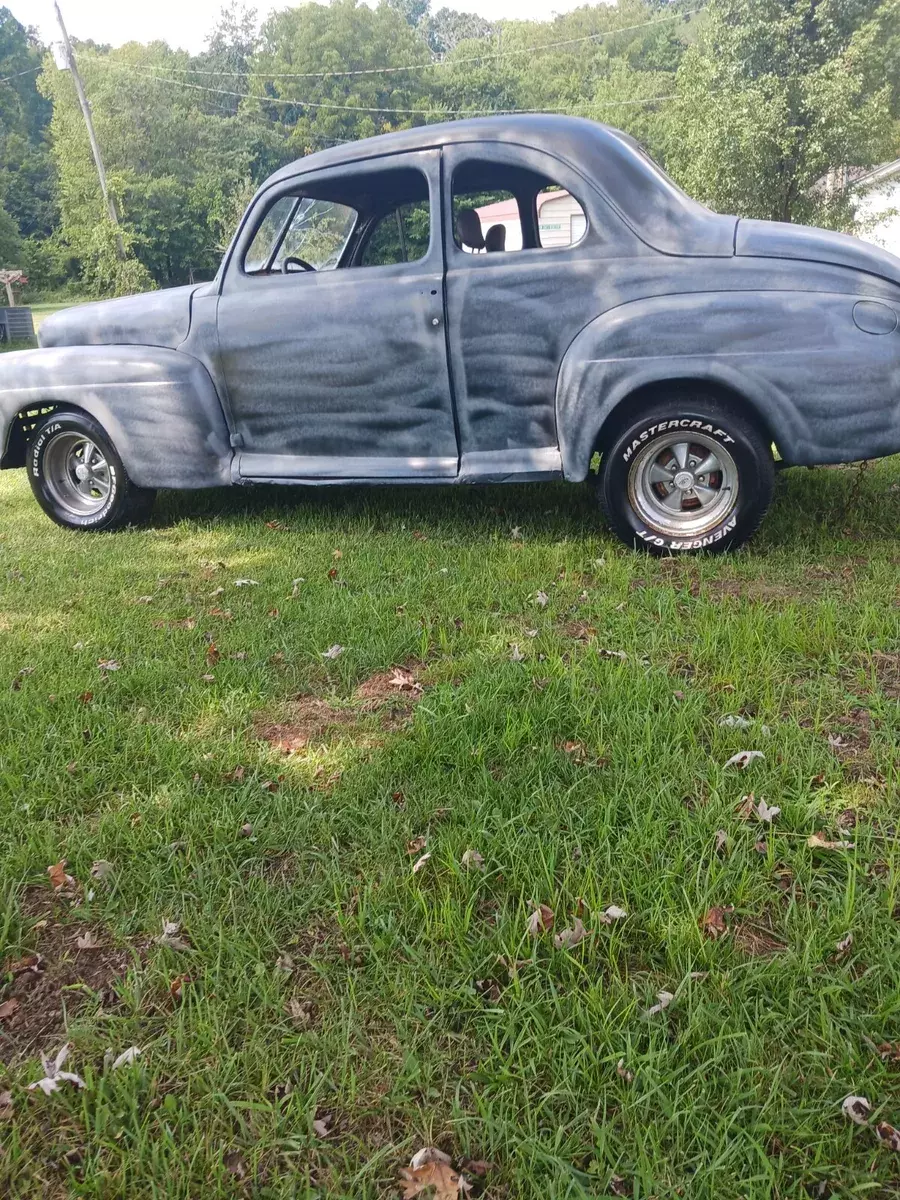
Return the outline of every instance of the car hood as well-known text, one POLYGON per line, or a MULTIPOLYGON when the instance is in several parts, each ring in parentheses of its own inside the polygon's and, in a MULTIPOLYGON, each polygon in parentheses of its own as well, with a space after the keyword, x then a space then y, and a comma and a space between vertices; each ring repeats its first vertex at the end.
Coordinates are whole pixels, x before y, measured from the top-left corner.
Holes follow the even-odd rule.
POLYGON ((116 299, 85 304, 63 310, 46 318, 40 327, 39 344, 43 347, 56 347, 86 345, 148 345, 175 348, 184 341, 190 326, 192 297, 203 285, 189 285, 116 299))
POLYGON ((900 258, 876 246, 851 236, 806 226, 775 222, 741 219, 737 226, 735 240, 735 255, 811 261, 844 266, 869 273, 900 284, 900 258))

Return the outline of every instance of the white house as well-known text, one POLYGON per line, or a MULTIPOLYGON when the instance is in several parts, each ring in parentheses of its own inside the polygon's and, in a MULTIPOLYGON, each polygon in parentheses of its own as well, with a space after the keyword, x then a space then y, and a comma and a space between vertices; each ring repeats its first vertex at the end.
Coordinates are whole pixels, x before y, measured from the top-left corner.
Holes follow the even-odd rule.
POLYGON ((900 158, 873 169, 850 183, 857 200, 856 211, 860 224, 858 236, 865 240, 881 246, 900 257, 900 158))

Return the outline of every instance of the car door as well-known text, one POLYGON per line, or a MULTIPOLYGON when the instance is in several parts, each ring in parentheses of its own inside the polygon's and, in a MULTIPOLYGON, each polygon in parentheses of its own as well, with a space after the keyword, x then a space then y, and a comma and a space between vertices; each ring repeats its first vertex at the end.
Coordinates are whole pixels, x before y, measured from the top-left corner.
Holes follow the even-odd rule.
POLYGON ((223 278, 217 318, 219 347, 236 450, 236 475, 241 478, 292 479, 446 478, 458 474, 458 451, 448 366, 443 314, 443 255, 440 228, 440 150, 430 150, 315 172, 286 181, 259 197, 238 238, 223 278), (360 252, 378 214, 409 197, 424 199, 427 206, 420 256, 414 261, 389 261, 360 252))
POLYGON ((582 176, 561 160, 528 147, 505 143, 469 142, 445 146, 443 158, 447 323, 459 429, 462 480, 551 476, 562 472, 556 427, 555 394, 562 357, 581 327, 616 301, 609 265, 615 258, 634 253, 633 238, 582 176), (564 213, 554 220, 541 221, 540 209, 564 213))

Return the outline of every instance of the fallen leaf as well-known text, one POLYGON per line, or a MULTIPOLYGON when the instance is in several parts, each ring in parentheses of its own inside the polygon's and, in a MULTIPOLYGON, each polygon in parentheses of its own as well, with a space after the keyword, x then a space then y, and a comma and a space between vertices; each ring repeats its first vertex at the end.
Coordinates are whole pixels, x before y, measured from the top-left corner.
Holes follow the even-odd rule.
POLYGON ((64 888, 74 886, 75 882, 74 878, 65 872, 66 860, 63 859, 47 868, 47 873, 54 890, 58 892, 64 888))
POLYGON ((34 673, 36 668, 31 666, 21 668, 13 679, 11 686, 11 690, 15 691, 19 691, 21 687, 21 680, 34 673))
POLYGON ((27 1086, 29 1091, 39 1089, 47 1096, 59 1089, 59 1082, 69 1082, 79 1088, 85 1088, 84 1081, 76 1074, 61 1070, 69 1054, 69 1046, 67 1042, 57 1053, 53 1061, 42 1053, 41 1060, 44 1073, 44 1077, 27 1086))
POLYGON ((418 854, 423 851, 427 843, 427 839, 425 835, 420 835, 410 840, 407 844, 406 850, 408 855, 418 854))
POLYGON ((845 958, 853 943, 853 935, 851 931, 846 937, 842 937, 840 942, 836 942, 834 947, 840 958, 845 958))
POLYGON ((554 936, 553 942, 556 949, 569 949, 579 944, 590 936, 590 931, 586 929, 580 918, 576 918, 571 928, 567 928, 554 936))
POLYGON ((213 667, 217 664, 221 656, 219 651, 215 643, 211 642, 207 648, 206 657, 207 665, 213 667))
POLYGON ((321 1139, 327 1138, 331 1130, 331 1126, 333 1122, 333 1118, 324 1118, 320 1119, 315 1119, 312 1123, 313 1132, 321 1139))
POLYGON ((534 910, 527 919, 526 927, 529 934, 533 937, 537 937, 544 932, 549 932, 553 925, 555 916, 553 910, 546 905, 537 903, 533 901, 528 902, 534 910))
POLYGON ((247 1165, 245 1160, 240 1152, 236 1150, 232 1150, 223 1154, 223 1164, 228 1173, 238 1180, 242 1180, 246 1178, 248 1171, 247 1165))
POLYGON ((403 1184, 403 1200, 411 1200, 428 1192, 433 1195, 434 1200, 456 1200, 470 1191, 472 1187, 445 1162, 429 1162, 419 1167, 403 1168, 400 1173, 403 1184))
POLYGON ((117 671, 120 669, 120 664, 114 660, 98 660, 98 668, 105 673, 117 671))
POLYGON ((598 920, 605 924, 609 925, 616 921, 623 920, 627 917, 627 911, 615 905, 611 905, 599 916, 598 920))
POLYGON ((652 1006, 643 1012, 643 1017, 649 1017, 655 1015, 664 1010, 670 1005, 675 998, 674 994, 667 991, 660 991, 657 995, 658 1003, 652 1006))
POLYGON ((848 1095, 841 1103, 841 1109, 845 1116, 855 1123, 862 1126, 866 1125, 871 1114, 871 1104, 865 1096, 848 1095))
POLYGON ((511 643, 510 659, 515 662, 519 662, 524 661, 525 656, 521 650, 518 643, 511 643))
POLYGON ((545 608, 549 602, 549 598, 546 592, 541 590, 536 593, 535 601, 540 607, 545 608))
POLYGON ((215 676, 210 673, 206 673, 200 676, 200 681, 207 683, 211 683, 215 681, 215 676))
POLYGON ((170 982, 169 991, 170 996, 174 1002, 182 1001, 184 988, 193 981, 189 975, 178 975, 170 982))
POLYGON ((426 853, 419 858, 413 866, 412 873, 415 874, 422 870, 431 857, 431 853, 426 853))
POLYGON ((119 1067, 130 1065, 135 1062, 138 1057, 142 1052, 140 1047, 136 1046, 131 1046, 116 1057, 112 1063, 112 1069, 116 1071, 119 1067))
POLYGON ((602 658, 611 659, 617 659, 621 661, 627 661, 628 657, 626 652, 619 650, 613 650, 605 648, 598 648, 597 651, 598 655, 602 658))
POLYGON ((111 878, 114 869, 111 863, 105 860, 95 860, 92 864, 90 871, 90 875, 92 879, 98 882, 106 882, 111 878))
POLYGON ((522 529, 518 526, 514 526, 510 532, 510 537, 513 541, 517 541, 522 540, 522 529))
POLYGON ((770 806, 761 798, 755 807, 755 811, 757 816, 761 822, 769 824, 781 813, 780 807, 774 806, 770 806))
POLYGON ((887 1122, 879 1122, 875 1128, 876 1135, 879 1141, 888 1149, 895 1152, 900 1152, 900 1130, 894 1127, 887 1122))
POLYGON ((90 929, 76 938, 76 947, 80 950, 88 951, 98 949, 101 944, 98 938, 90 929))
POLYGON ((750 728, 752 723, 750 720, 740 715, 727 715, 719 718, 718 725, 721 727, 744 729, 750 728))
POLYGON ((471 849, 467 849, 464 853, 461 859, 461 865, 466 869, 473 868, 480 871, 484 871, 484 860, 481 854, 477 850, 471 849))
POLYGON ((233 617, 231 610, 224 610, 218 607, 214 607, 209 610, 208 616, 229 621, 233 619, 233 617))
POLYGON ((412 1158, 409 1165, 413 1170, 418 1169, 426 1165, 433 1163, 437 1164, 450 1165, 452 1161, 450 1156, 436 1147, 422 1147, 412 1158))
POLYGON ((488 1174, 493 1168, 494 1163, 484 1160, 477 1160, 463 1159, 461 1164, 464 1170, 473 1175, 480 1178, 488 1174))
POLYGON ((14 977, 27 971, 36 973, 42 968, 42 956, 35 953, 27 954, 16 960, 7 960, 3 966, 3 974, 10 974, 14 977))
POLYGON ((622 1079, 628 1084, 632 1083, 634 1079, 634 1073, 625 1067, 624 1059, 620 1058, 618 1061, 616 1068, 616 1073, 618 1077, 622 1079))
POLYGON ((855 843, 847 841, 830 841, 820 832, 816 832, 808 838, 807 843, 809 848, 814 849, 831 851, 848 850, 855 848, 855 843))
POLYGON ((614 1173, 610 1178, 608 1189, 609 1194, 616 1197, 631 1197, 633 1193, 632 1185, 630 1181, 614 1173))
POLYGON ((209 594, 209 598, 216 598, 223 594, 224 594, 225 590, 224 586, 220 586, 216 588, 209 594))
POLYGON ((9 1020, 16 1013, 20 1006, 19 1000, 13 997, 0 1004, 0 1021, 9 1020))
POLYGON ((155 939, 158 944, 169 948, 175 951, 190 951, 191 947, 178 935, 180 931, 180 922, 163 921, 163 933, 155 939))
POLYGON ((86 706, 90 704, 93 701, 94 695, 92 691, 86 691, 81 694, 79 698, 81 703, 86 706))
POLYGON ((13 1099, 11 1091, 0 1091, 0 1121, 4 1121, 12 1119, 13 1113, 13 1099))
POLYGON ((258 586, 258 581, 251 579, 238 579, 233 582, 236 587, 258 586))
POLYGON ((724 907, 718 906, 711 907, 703 916, 700 923, 703 933, 712 940, 716 940, 726 937, 729 931, 725 918, 734 911, 734 905, 724 907))
POLYGON ((344 647, 339 644, 334 644, 325 651, 321 653, 321 656, 327 659, 337 659, 343 651, 344 647))
POLYGON ((714 844, 716 854, 723 855, 727 847, 728 839, 728 834, 723 828, 716 831, 714 844))
POLYGON ((253 826, 249 822, 243 824, 240 828, 240 835, 247 838, 251 837, 253 833, 253 826))
POLYGON ((299 577, 292 580, 292 587, 291 598, 298 598, 300 586, 305 582, 305 578, 299 577))
POLYGON ((295 964, 291 955, 286 952, 282 952, 278 957, 276 961, 276 968, 290 974, 294 969, 295 964))
POLYGON ((764 759, 765 755, 761 752, 757 750, 744 750, 737 753, 730 758, 724 765, 724 770, 735 766, 745 770, 755 759, 764 759))
POLYGON ((313 1002, 309 1000, 300 1001, 295 997, 291 997, 286 1007, 288 1014, 297 1025, 304 1027, 309 1025, 312 1017, 313 1009, 313 1002))

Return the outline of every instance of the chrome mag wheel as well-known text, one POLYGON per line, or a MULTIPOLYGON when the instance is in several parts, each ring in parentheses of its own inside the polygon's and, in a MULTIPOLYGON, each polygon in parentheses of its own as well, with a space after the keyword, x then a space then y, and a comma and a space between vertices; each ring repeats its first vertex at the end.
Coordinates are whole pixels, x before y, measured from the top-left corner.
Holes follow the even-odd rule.
POLYGON ((691 433, 690 438, 676 434, 654 438, 636 455, 628 474, 629 500, 634 510, 648 525, 673 538, 696 538, 714 529, 727 518, 737 503, 739 486, 738 472, 734 459, 721 443, 700 433, 691 433))
POLYGON ((66 431, 55 434, 44 449, 43 468, 47 490, 58 504, 72 513, 81 516, 90 516, 100 511, 107 503, 112 487, 112 479, 109 465, 104 455, 95 442, 81 433, 66 431))

